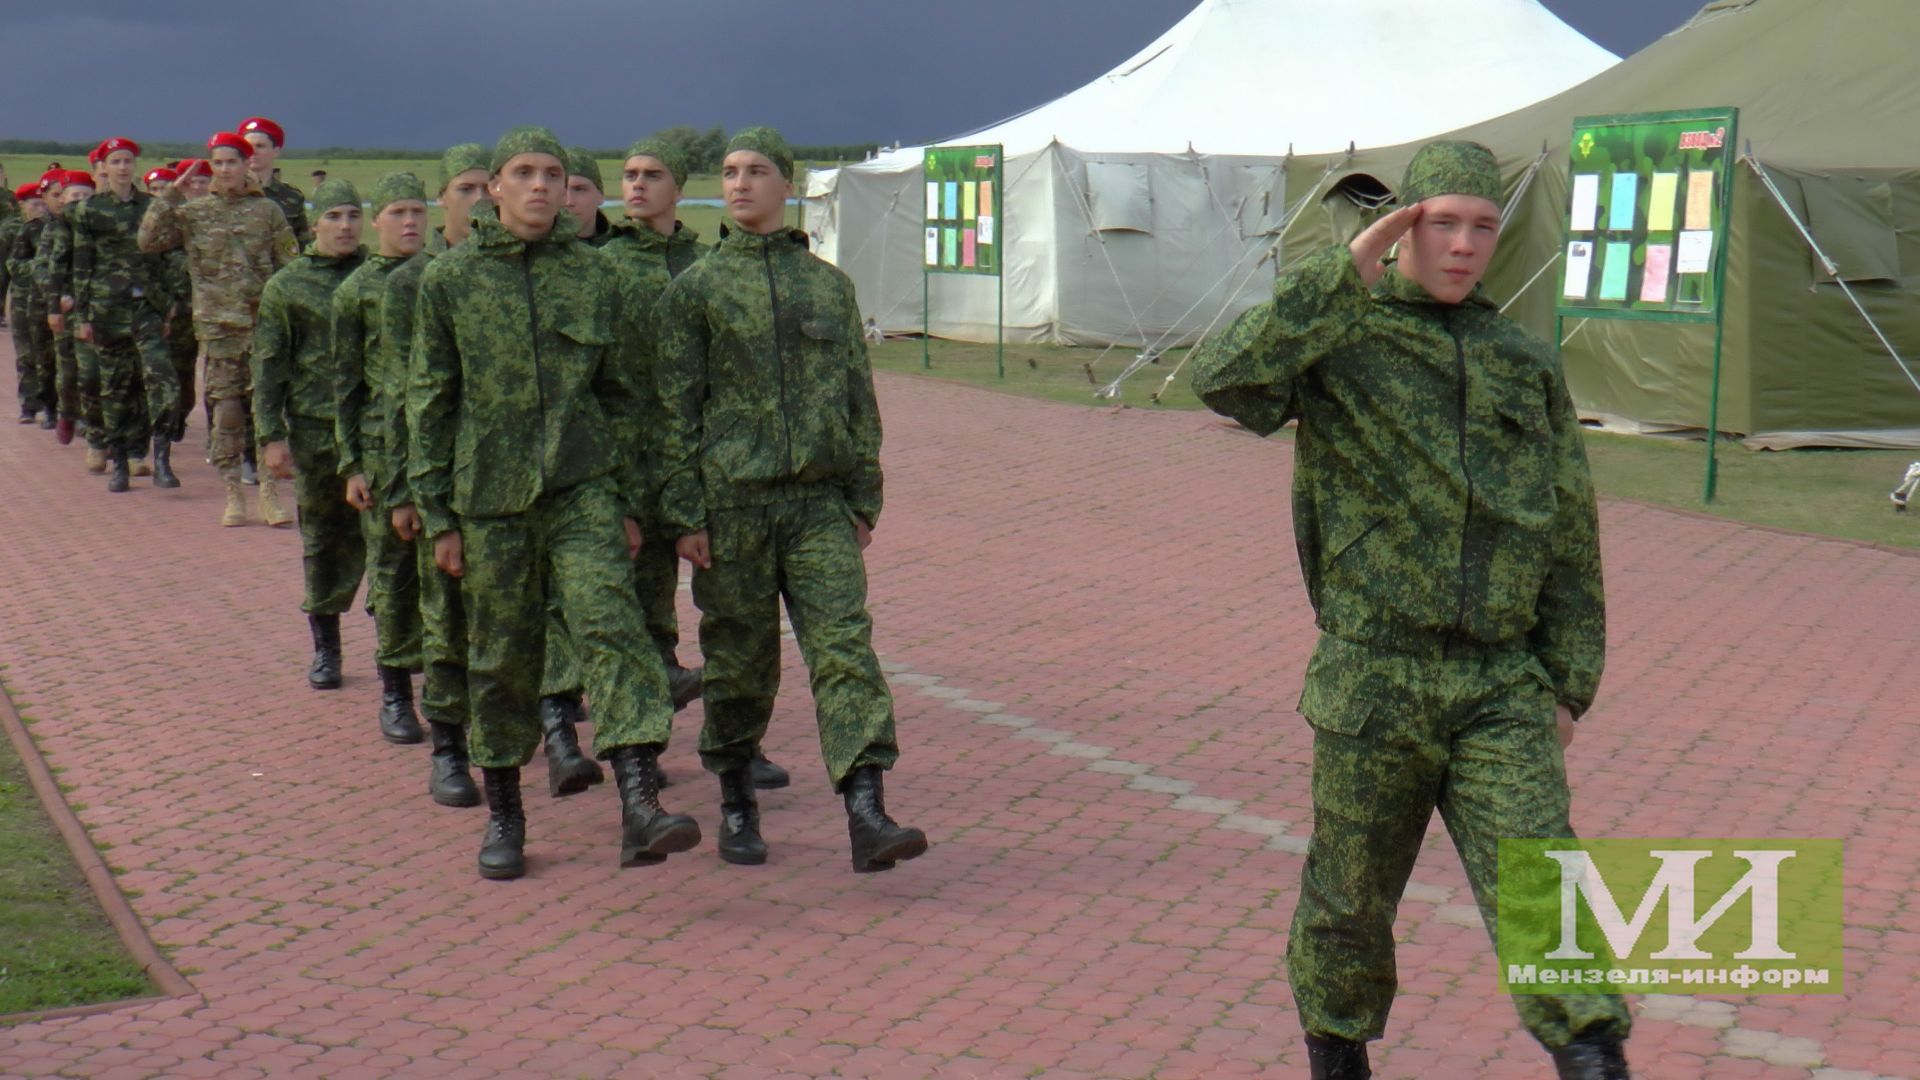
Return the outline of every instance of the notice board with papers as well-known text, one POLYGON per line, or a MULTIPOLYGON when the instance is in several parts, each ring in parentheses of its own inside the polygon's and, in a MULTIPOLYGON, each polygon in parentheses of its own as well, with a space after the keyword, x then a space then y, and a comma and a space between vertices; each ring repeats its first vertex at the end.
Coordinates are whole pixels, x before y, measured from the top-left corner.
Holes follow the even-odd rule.
POLYGON ((1633 318, 1709 322, 1717 320, 1722 297, 1738 109, 1718 108, 1575 118, 1571 134, 1562 277, 1557 311, 1561 316, 1633 318))

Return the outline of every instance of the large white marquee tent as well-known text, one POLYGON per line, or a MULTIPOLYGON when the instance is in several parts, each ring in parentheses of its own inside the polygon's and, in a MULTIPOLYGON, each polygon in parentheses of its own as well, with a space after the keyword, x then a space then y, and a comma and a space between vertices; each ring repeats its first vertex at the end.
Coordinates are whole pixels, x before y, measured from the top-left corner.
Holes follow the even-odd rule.
MULTIPOLYGON (((1005 319, 1008 340, 1073 344, 1178 345, 1256 301, 1270 287, 1272 263, 1262 261, 1290 210, 1357 219, 1357 207, 1386 192, 1355 185, 1288 196, 1287 157, 1406 142, 1500 115, 1574 86, 1618 60, 1532 0, 1204 0, 1177 25, 1108 73, 1055 101, 938 145, 1002 144, 1005 149, 1005 319)), ((922 148, 914 146, 809 177, 806 224, 819 252, 854 277, 863 310, 889 331, 917 331, 922 323, 922 148)), ((935 275, 930 284, 932 333, 964 340, 994 340, 996 284, 988 278, 935 275)))

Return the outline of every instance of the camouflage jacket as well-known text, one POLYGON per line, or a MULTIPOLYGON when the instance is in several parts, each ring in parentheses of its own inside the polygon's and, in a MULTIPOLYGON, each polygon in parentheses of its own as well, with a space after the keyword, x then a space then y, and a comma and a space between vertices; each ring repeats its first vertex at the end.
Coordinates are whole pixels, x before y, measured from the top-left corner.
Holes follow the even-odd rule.
POLYGON ((306 197, 300 189, 281 181, 270 181, 261 187, 261 192, 282 210, 300 248, 304 250, 314 240, 314 233, 308 221, 306 197))
POLYGON ((1524 645, 1541 662, 1559 701, 1579 716, 1594 698, 1604 662, 1604 606, 1595 501, 1577 418, 1554 350, 1505 317, 1478 292, 1456 306, 1435 301, 1420 286, 1390 269, 1369 292, 1343 244, 1307 259, 1277 282, 1271 302, 1253 308, 1193 354, 1193 389, 1209 407, 1266 436, 1297 417, 1293 513, 1300 562, 1320 629, 1334 637, 1423 655, 1443 655, 1462 645, 1524 645))
POLYGON ((378 348, 366 356, 366 377, 369 395, 384 398, 386 403, 379 413, 386 423, 378 435, 383 448, 387 474, 377 478, 379 485, 372 493, 380 506, 387 511, 414 503, 408 474, 409 434, 406 402, 410 375, 414 318, 421 279, 427 266, 439 254, 425 249, 387 275, 381 306, 382 326, 378 348))
POLYGON ((73 239, 73 275, 74 315, 79 323, 103 322, 124 323, 130 321, 136 304, 144 304, 163 315, 171 304, 164 283, 164 256, 142 253, 138 246, 138 230, 153 196, 136 189, 124 203, 107 189, 68 210, 68 220, 73 239))
POLYGON ((0 185, 0 224, 11 219, 16 219, 22 216, 17 199, 13 192, 5 189, 4 185, 0 185))
POLYGON ((644 311, 628 277, 600 252, 576 240, 577 222, 563 211, 546 238, 527 244, 509 233, 490 209, 476 211, 470 238, 426 265, 417 304, 406 406, 410 437, 408 467, 412 493, 429 537, 456 529, 456 517, 495 517, 527 512, 541 496, 611 475, 629 517, 643 520, 644 476, 639 430, 645 421, 638 365, 644 311))
POLYGON ((0 219, 0 299, 4 299, 11 290, 14 279, 12 252, 14 242, 25 222, 21 216, 15 215, 0 219))
POLYGON ((16 298, 16 303, 43 305, 44 299, 34 275, 34 265, 37 248, 48 219, 45 215, 30 221, 22 217, 8 222, 10 240, 5 251, 6 270, 12 293, 16 298))
POLYGON ((677 536, 705 529, 709 509, 761 505, 819 489, 836 490, 869 526, 876 522, 882 506, 881 426, 853 285, 845 274, 809 253, 804 232, 786 229, 766 236, 724 231, 716 248, 674 280, 655 309, 658 389, 664 408, 661 430, 660 515, 677 536))
POLYGON ((339 285, 332 298, 332 349, 336 380, 335 393, 336 436, 340 455, 340 475, 345 479, 364 472, 377 491, 388 471, 384 442, 386 427, 383 415, 392 398, 374 390, 371 370, 377 363, 383 325, 381 307, 388 279, 408 258, 372 254, 339 285))
POLYGON ((175 327, 184 324, 187 333, 192 333, 192 288, 185 249, 176 249, 160 254, 161 266, 159 273, 163 290, 169 301, 168 319, 175 327))
POLYGON ((185 246, 192 288, 195 328, 203 341, 251 332, 263 287, 275 271, 291 262, 297 254, 294 237, 283 213, 253 185, 237 196, 216 192, 188 201, 183 190, 171 186, 152 202, 138 232, 140 249, 151 254, 185 246))
POLYGON ((50 312, 56 311, 61 299, 72 296, 72 233, 70 225, 65 216, 50 214, 38 240, 33 265, 33 279, 48 303, 50 312))
POLYGON ((344 257, 321 255, 310 246, 300 257, 273 275, 263 291, 252 345, 253 416, 260 445, 287 439, 290 418, 334 421, 337 378, 332 345, 333 295, 339 287, 365 260, 364 248, 344 257))
POLYGON ((661 406, 655 370, 652 313, 659 298, 671 281, 708 251, 693 230, 680 227, 671 236, 657 232, 643 222, 624 220, 612 225, 599 247, 634 278, 634 283, 649 315, 642 374, 642 391, 647 400, 645 415, 654 419, 643 426, 643 453, 648 463, 647 525, 659 527, 658 466, 662 447, 659 443, 661 406))

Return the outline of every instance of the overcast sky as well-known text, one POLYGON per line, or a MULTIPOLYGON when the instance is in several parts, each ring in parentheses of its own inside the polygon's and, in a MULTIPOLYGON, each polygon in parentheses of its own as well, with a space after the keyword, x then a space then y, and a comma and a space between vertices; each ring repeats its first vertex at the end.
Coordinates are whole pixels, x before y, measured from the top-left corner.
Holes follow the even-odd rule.
MULTIPOLYGON (((613 148, 665 126, 773 123, 799 143, 922 142, 969 131, 1061 95, 1111 68, 1180 19, 1198 0, 833 0, 815 5, 769 0, 310 0, 245 4, 222 0, 87 0, 42 4, 8 0, 0 14, 0 76, 8 90, 0 137, 92 141, 115 133, 146 139, 195 140, 257 112, 282 122, 293 145, 430 148, 465 140, 489 141, 513 123, 545 123, 570 142, 613 148)), ((1542 0, 1575 28, 1618 55, 1628 55, 1684 22, 1705 0, 1542 0)), ((1442 8, 1446 0, 1407 0, 1442 8)))

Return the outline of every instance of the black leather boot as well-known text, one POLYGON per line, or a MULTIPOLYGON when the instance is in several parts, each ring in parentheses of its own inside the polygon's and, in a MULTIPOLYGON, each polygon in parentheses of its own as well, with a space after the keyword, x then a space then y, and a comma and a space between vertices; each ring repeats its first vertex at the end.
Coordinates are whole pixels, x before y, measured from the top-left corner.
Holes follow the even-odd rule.
POLYGON ((773 790, 787 787, 790 783, 790 776, 785 769, 770 761, 757 747, 748 768, 755 788, 763 790, 773 790))
POLYGON ((622 867, 658 864, 670 854, 688 851, 699 843, 702 836, 697 822, 690 817, 669 813, 660 806, 656 749, 642 746, 625 746, 614 749, 609 755, 622 805, 622 867))
POLYGON ((1630 1080, 1630 1073, 1624 1054, 1623 1040, 1610 1030, 1584 1033, 1573 1042, 1551 1053, 1560 1080, 1630 1080))
POLYGON ((171 441, 166 434, 158 434, 154 436, 152 447, 153 487, 171 489, 180 487, 180 482, 172 470, 170 463, 171 441))
POLYGON ((128 492, 130 485, 129 458, 125 447, 115 447, 109 450, 110 464, 110 471, 107 483, 107 491, 114 493, 128 492))
POLYGON ((891 870, 897 862, 916 858, 927 850, 928 842, 924 832, 916 828, 900 826, 886 815, 883 797, 882 770, 876 766, 863 766, 854 770, 843 781, 841 787, 848 817, 853 868, 856 874, 891 870))
POLYGON ((484 768, 482 773, 490 815, 478 861, 480 875, 485 879, 504 880, 519 878, 525 874, 525 818, 520 796, 520 768, 484 768))
POLYGON ((581 705, 577 698, 554 695, 541 698, 539 709, 547 760, 550 796, 556 798, 583 792, 591 785, 603 782, 604 774, 598 764, 582 754, 579 746, 576 727, 582 715, 581 705))
POLYGON ((430 721, 431 743, 429 793, 434 802, 444 806, 461 808, 481 806, 481 796, 470 774, 466 743, 466 728, 461 725, 430 721))
POLYGON ((759 834, 759 811, 750 767, 740 767, 718 774, 721 796, 721 827, 717 846, 720 857, 725 861, 739 865, 760 865, 766 861, 768 848, 759 834))
POLYGON ((703 690, 703 669, 688 669, 679 664, 675 655, 670 652, 662 652, 672 704, 676 712, 684 709, 693 701, 701 697, 703 690))
POLYGON ((1306 1034, 1310 1080, 1370 1080, 1372 1075, 1365 1043, 1334 1036, 1306 1034))
POLYGON ((338 689, 341 685, 342 660, 339 615, 308 615, 313 640, 314 654, 308 677, 311 688, 318 690, 338 689))
POLYGON ((382 737, 391 743, 409 745, 425 741, 415 710, 411 672, 404 668, 382 666, 377 667, 382 687, 382 705, 378 715, 379 729, 382 737))

